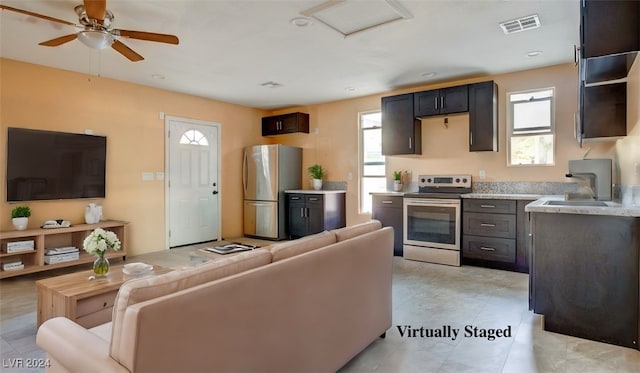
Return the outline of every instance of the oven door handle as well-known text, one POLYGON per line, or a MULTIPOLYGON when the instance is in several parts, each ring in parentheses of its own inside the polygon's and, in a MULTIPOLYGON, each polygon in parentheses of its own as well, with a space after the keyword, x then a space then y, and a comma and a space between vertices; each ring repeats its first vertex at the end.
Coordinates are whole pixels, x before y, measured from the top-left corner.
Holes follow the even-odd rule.
POLYGON ((405 199, 405 205, 413 205, 424 206, 437 205, 442 206, 440 205, 459 206, 460 204, 460 200, 454 199, 441 199, 443 200, 435 199, 405 199))

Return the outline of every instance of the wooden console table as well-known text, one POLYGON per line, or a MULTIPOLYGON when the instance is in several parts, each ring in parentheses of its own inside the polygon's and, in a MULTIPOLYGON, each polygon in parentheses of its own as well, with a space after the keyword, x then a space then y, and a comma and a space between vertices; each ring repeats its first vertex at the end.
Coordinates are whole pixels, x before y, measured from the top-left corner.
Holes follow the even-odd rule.
MULTIPOLYGON (((128 280, 141 277, 128 275, 123 272, 124 265, 117 265, 111 267, 107 276, 89 280, 90 276, 94 275, 93 270, 83 271, 36 281, 37 293, 37 323, 38 327, 45 321, 53 317, 64 316, 76 322, 86 328, 94 327, 110 321, 112 317, 112 310, 117 293, 121 285, 128 280)), ((168 267, 154 266, 153 271, 148 275, 155 275, 172 271, 168 267)))
POLYGON ((90 232, 97 228, 113 231, 118 237, 122 244, 121 250, 117 251, 109 250, 106 255, 107 258, 125 257, 127 253, 125 229, 128 223, 120 221, 110 220, 92 224, 78 224, 66 228, 44 229, 38 228, 19 231, 6 231, 0 232, 0 246, 2 250, 0 254, 0 262, 4 263, 20 259, 25 267, 18 270, 0 271, 0 279, 58 268, 93 262, 96 257, 87 253, 83 249, 83 241, 90 232), (76 246, 80 252, 80 259, 54 264, 44 264, 45 249, 65 246, 76 246), (27 240, 34 240, 34 250, 11 253, 6 253, 6 246, 8 242, 24 241, 27 240))

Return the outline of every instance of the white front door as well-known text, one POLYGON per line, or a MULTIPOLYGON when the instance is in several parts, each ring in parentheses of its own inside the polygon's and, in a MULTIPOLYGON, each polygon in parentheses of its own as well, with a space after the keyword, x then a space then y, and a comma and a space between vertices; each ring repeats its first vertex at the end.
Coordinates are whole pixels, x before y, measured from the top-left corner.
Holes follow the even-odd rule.
POLYGON ((220 216, 219 141, 219 124, 173 117, 165 117, 165 126, 167 130, 167 188, 168 210, 167 215, 168 223, 169 247, 179 246, 220 239, 220 216))

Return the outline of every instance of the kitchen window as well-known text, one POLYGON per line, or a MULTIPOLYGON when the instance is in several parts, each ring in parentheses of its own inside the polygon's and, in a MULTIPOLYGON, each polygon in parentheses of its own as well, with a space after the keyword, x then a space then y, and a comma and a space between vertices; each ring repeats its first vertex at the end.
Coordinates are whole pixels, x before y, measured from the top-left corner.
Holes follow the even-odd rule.
POLYGON ((508 166, 549 165, 554 165, 554 140, 555 136, 554 123, 554 88, 507 93, 507 99, 508 103, 507 108, 508 148, 508 166))
POLYGON ((371 192, 382 191, 386 191, 385 164, 385 158, 382 154, 381 141, 381 111, 360 113, 359 119, 360 137, 360 155, 359 159, 360 167, 360 213, 370 213, 372 210, 372 201, 371 192))

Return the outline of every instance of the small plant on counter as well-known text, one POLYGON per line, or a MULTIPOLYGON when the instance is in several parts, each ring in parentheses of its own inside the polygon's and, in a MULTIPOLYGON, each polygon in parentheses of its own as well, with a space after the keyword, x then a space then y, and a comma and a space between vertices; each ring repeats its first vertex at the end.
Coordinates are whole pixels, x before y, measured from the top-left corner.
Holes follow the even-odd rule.
POLYGON ((322 179, 325 175, 325 171, 322 166, 318 164, 314 164, 308 168, 308 171, 310 175, 313 179, 322 179))
POLYGON ((393 171, 393 179, 397 181, 401 181, 402 179, 402 171, 393 171))
POLYGON ((29 207, 27 206, 17 206, 11 210, 11 218, 27 218, 31 216, 31 211, 29 207))

